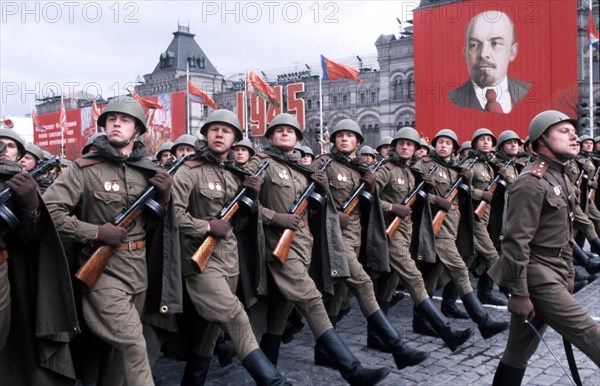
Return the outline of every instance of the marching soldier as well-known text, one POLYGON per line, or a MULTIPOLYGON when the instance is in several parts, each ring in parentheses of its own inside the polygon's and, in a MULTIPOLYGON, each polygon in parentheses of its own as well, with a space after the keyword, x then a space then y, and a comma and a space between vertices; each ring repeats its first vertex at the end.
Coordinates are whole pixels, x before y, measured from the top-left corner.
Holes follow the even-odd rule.
POLYGON ((36 168, 43 159, 43 151, 37 146, 33 144, 25 144, 25 154, 19 161, 20 165, 24 171, 29 172, 36 168))
MULTIPOLYGON (((230 150, 234 142, 242 140, 242 132, 236 115, 228 110, 215 110, 200 129, 206 140, 206 146, 201 147, 193 158, 177 171, 174 180, 173 192, 177 217, 182 236, 182 267, 186 289, 194 309, 187 312, 189 317, 199 320, 194 325, 194 334, 188 338, 192 347, 181 385, 204 385, 216 341, 221 328, 230 335, 241 363, 259 385, 283 385, 285 380, 259 348, 244 306, 235 294, 240 274, 237 241, 230 222, 215 217, 221 208, 235 196, 241 185, 247 188, 247 197, 253 201, 258 199, 261 181, 237 168, 230 150), (208 235, 219 240, 204 270, 200 273, 194 268, 191 258, 208 235)), ((243 220, 236 216, 233 224, 241 227, 243 220)))
MULTIPOLYGON (((422 275, 412 257, 411 245, 413 237, 413 208, 420 206, 423 212, 418 231, 418 236, 413 245, 418 244, 417 256, 432 255, 431 260, 435 261, 434 239, 428 202, 424 202, 427 210, 423 211, 423 205, 415 203, 412 208, 407 206, 401 204, 407 195, 415 188, 417 179, 410 167, 416 149, 419 145, 420 138, 416 130, 410 127, 404 127, 399 130, 393 138, 387 164, 377 174, 377 184, 380 192, 383 210, 386 215, 386 224, 390 224, 395 217, 402 218, 401 223, 393 238, 389 239, 390 268, 399 278, 400 282, 410 293, 415 305, 416 311, 426 318, 433 327, 436 335, 440 336, 453 352, 468 339, 473 333, 472 329, 458 330, 452 329, 449 322, 434 304, 427 293, 422 275)), ((431 174, 416 174, 425 184, 424 190, 431 190, 435 185, 435 179, 431 174)), ((381 309, 387 314, 386 309, 395 287, 387 287, 387 294, 383 293, 382 300, 378 299, 381 309)), ((367 341, 369 347, 376 346, 381 347, 373 328, 369 324, 367 341)), ((413 329, 419 329, 421 325, 413 318, 413 329)))
MULTIPOLYGON (((382 340, 387 343, 388 349, 393 355, 398 369, 422 363, 430 354, 413 349, 403 342, 400 336, 376 301, 372 281, 358 259, 361 248, 362 221, 360 216, 364 213, 368 218, 364 219, 368 236, 365 240, 365 263, 368 269, 374 272, 389 272, 389 259, 381 204, 377 194, 376 176, 357 156, 357 148, 363 140, 362 132, 355 120, 343 119, 335 125, 330 138, 333 145, 329 156, 332 160, 331 166, 326 171, 330 186, 331 197, 338 212, 340 225, 344 239, 344 246, 350 272, 350 277, 337 287, 334 297, 326 304, 330 318, 337 318, 348 287, 356 297, 364 316, 382 340), (366 190, 374 199, 370 208, 363 208, 360 203, 348 214, 342 211, 343 203, 362 182, 366 190)), ((318 344, 315 348, 315 363, 326 366, 331 360, 318 344)), ((322 157, 315 162, 319 168, 326 158, 322 157)))
POLYGON ((375 150, 381 155, 381 158, 388 158, 389 153, 392 148, 393 148, 392 143, 393 138, 390 136, 385 136, 380 139, 380 140, 375 150))
POLYGON ((94 152, 96 151, 96 147, 94 146, 94 142, 96 138, 101 137, 107 135, 104 133, 97 133, 93 135, 86 141, 86 145, 82 148, 82 155, 86 155, 90 152, 94 152))
POLYGON ((540 339, 531 326, 543 333, 548 325, 577 347, 600 368, 600 351, 597 346, 600 339, 600 325, 589 316, 572 296, 574 275, 571 257, 572 247, 572 215, 576 205, 575 192, 568 180, 565 169, 568 160, 577 154, 576 121, 558 111, 549 110, 540 113, 532 120, 529 129, 529 137, 538 156, 534 163, 525 168, 512 187, 509 199, 505 234, 502 244, 501 258, 489 271, 490 276, 509 289, 508 308, 512 315, 507 345, 494 377, 494 385, 520 385, 529 359, 537 349, 540 339))
POLYGON ((251 141, 247 138, 243 138, 243 139, 236 143, 232 148, 236 164, 241 168, 245 168, 250 160, 255 154, 255 150, 253 145, 251 141))
MULTIPOLYGON (((305 190, 310 180, 315 181, 317 191, 325 202, 320 213, 314 213, 317 218, 322 216, 329 226, 336 225, 337 214, 333 206, 328 205, 329 186, 326 174, 322 171, 314 171, 298 163, 298 154, 294 152, 294 146, 303 137, 298 121, 291 114, 281 113, 273 119, 265 134, 270 144, 250 162, 249 170, 258 169, 258 164, 268 159, 269 166, 263 177, 260 197, 262 214, 264 221, 268 255, 267 266, 276 287, 269 292, 269 304, 267 333, 263 334, 260 346, 271 361, 276 365, 282 337, 287 318, 294 305, 306 319, 319 345, 325 349, 334 366, 351 385, 376 384, 389 374, 388 368, 365 369, 341 340, 333 328, 322 301, 322 296, 308 273, 313 245, 313 238, 308 226, 309 209, 300 216, 289 213, 289 209, 305 190), (286 228, 297 232, 291 243, 289 253, 284 263, 278 260, 271 254, 286 228)), ((328 251, 327 256, 318 256, 327 259, 330 267, 345 267, 344 255, 327 242, 329 238, 324 243, 328 251)), ((334 277, 338 277, 348 272, 346 267, 333 272, 334 277)), ((341 235, 334 235, 335 239, 330 242, 341 247, 341 235)), ((329 271, 323 275, 332 275, 329 271)))
MULTIPOLYGON (((362 146, 359 152, 360 155, 364 164, 370 167, 372 167, 376 162, 377 158, 377 154, 375 150, 369 146, 367 145, 363 145, 365 146, 362 146)), ((382 157, 385 158, 387 157, 382 157)))
POLYGON ((164 168, 167 168, 167 164, 174 158, 171 152, 171 148, 173 147, 174 143, 170 141, 169 141, 162 144, 156 154, 155 157, 158 163, 158 165, 164 168))
MULTIPOLYGON (((476 323, 483 338, 488 339, 508 329, 508 323, 494 321, 487 313, 479 300, 475 295, 470 283, 468 269, 462 256, 473 256, 472 235, 469 231, 469 219, 472 223, 473 212, 470 197, 460 198, 458 193, 452 201, 445 198, 445 194, 460 175, 468 188, 471 183, 472 173, 466 168, 460 167, 456 164, 452 155, 458 144, 456 135, 451 129, 445 129, 438 132, 432 141, 435 151, 431 156, 421 158, 414 167, 422 173, 426 173, 434 163, 438 166, 434 174, 436 182, 435 188, 430 193, 430 202, 437 211, 442 210, 447 213, 436 238, 436 252, 439 266, 447 270, 464 305, 470 318, 476 323), (464 227, 459 233, 459 226, 464 227), (461 224, 461 216, 464 222, 461 224)), ((438 279, 435 274, 428 278, 428 289, 431 293, 436 289, 438 279)))
POLYGON ((197 145, 197 141, 202 141, 194 135, 188 134, 183 134, 177 138, 170 149, 170 152, 175 159, 179 159, 187 155, 191 155, 196 153, 196 148, 200 146, 197 145))

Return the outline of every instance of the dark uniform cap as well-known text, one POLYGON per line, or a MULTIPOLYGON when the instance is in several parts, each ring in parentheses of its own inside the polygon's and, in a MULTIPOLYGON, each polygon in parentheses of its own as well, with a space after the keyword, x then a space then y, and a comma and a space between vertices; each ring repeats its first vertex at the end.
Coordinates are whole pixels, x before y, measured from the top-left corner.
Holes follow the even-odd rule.
POLYGON ((243 135, 238 117, 231 111, 226 109, 220 109, 213 111, 201 128, 200 133, 205 137, 209 126, 214 123, 220 123, 228 125, 234 129, 235 137, 236 141, 240 141, 242 139, 243 135))
POLYGON ((377 152, 371 147, 367 145, 364 145, 360 150, 360 155, 371 155, 375 157, 377 157, 377 152))
POLYGON ((36 145, 35 144, 31 144, 27 143, 29 144, 25 144, 25 150, 26 152, 31 154, 35 157, 36 157, 38 161, 42 161, 44 159, 44 155, 42 149, 36 145))
POLYGON ((431 143, 435 149, 436 142, 438 138, 444 136, 449 138, 453 141, 454 147, 454 149, 458 149, 459 145, 458 143, 458 139, 455 132, 453 130, 449 129, 442 129, 436 134, 431 143))
POLYGON ((109 113, 113 113, 115 112, 127 114, 135 118, 141 127, 140 134, 144 134, 147 130, 146 125, 146 118, 143 107, 141 105, 135 98, 127 96, 120 96, 111 100, 98 118, 97 123, 100 127, 105 127, 107 117, 109 113))
POLYGON ((376 148, 377 151, 380 152, 380 148, 383 146, 388 145, 392 145, 393 140, 394 138, 390 136, 385 136, 381 138, 376 148))
POLYGON ((529 129, 529 138, 531 142, 534 142, 541 137, 544 132, 550 127, 555 124, 562 122, 570 122, 575 127, 577 127, 577 120, 573 119, 569 117, 565 114, 559 111, 555 110, 547 110, 540 113, 533 118, 530 124, 529 129))
POLYGON ((473 134, 472 139, 471 141, 472 145, 476 143, 480 136, 487 135, 491 136, 493 146, 497 145, 497 140, 495 136, 492 132, 492 131, 486 128, 481 128, 476 130, 473 134))
POLYGON ((19 155, 18 157, 19 159, 23 157, 26 151, 25 148, 25 142, 19 134, 15 131, 11 129, 1 128, 0 129, 0 137, 3 137, 11 139, 16 143, 18 150, 19 155))
POLYGON ((463 142, 458 150, 459 154, 460 153, 465 150, 471 148, 471 141, 467 141, 463 142))
POLYGON ((282 113, 273 118, 273 119, 270 123, 264 136, 268 138, 272 135, 274 130, 277 126, 286 125, 294 128, 297 136, 297 141, 301 141, 303 138, 303 134, 298 121, 295 116, 287 113, 282 113))
POLYGON ((255 153, 255 150, 253 145, 251 141, 247 138, 243 138, 243 139, 239 141, 233 146, 231 147, 233 148, 241 146, 242 147, 246 147, 250 152, 250 153, 252 157, 255 153))
POLYGON ((191 146, 195 149, 196 142, 199 140, 196 136, 189 134, 184 134, 180 136, 176 139, 176 140, 172 145, 170 149, 170 152, 174 155, 175 155, 176 149, 179 145, 185 144, 191 146))
POLYGON ((399 129, 397 133, 395 134, 391 143, 392 146, 395 147, 398 140, 403 139, 414 141, 417 148, 421 146, 421 139, 419 134, 414 128, 410 127, 404 127, 399 129))
POLYGON ((349 131, 355 133, 359 139, 359 143, 362 143, 364 140, 360 126, 354 121, 350 119, 343 119, 337 123, 332 131, 330 135, 330 142, 335 143, 335 138, 337 133, 343 131, 349 131))
POLYGON ((517 140, 519 144, 523 144, 523 142, 519 137, 517 133, 511 130, 505 130, 499 135, 498 140, 498 146, 500 147, 505 142, 513 139, 517 140))
POLYGON ((90 149, 93 145, 94 141, 98 138, 107 134, 104 133, 97 133, 93 135, 86 141, 86 145, 83 147, 82 151, 82 155, 84 155, 88 153, 90 149))

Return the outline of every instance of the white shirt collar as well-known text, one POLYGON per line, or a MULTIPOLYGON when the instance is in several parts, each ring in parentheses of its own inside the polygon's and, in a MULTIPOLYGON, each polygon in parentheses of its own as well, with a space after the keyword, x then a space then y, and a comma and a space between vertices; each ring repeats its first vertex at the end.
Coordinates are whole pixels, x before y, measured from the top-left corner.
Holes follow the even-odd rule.
POLYGON ((512 109, 512 103, 510 94, 508 86, 508 79, 506 75, 503 80, 497 85, 489 87, 481 88, 473 82, 471 82, 474 88, 475 94, 483 110, 487 102, 485 96, 487 89, 492 89, 496 91, 497 97, 496 99, 500 104, 504 113, 509 113, 512 109))

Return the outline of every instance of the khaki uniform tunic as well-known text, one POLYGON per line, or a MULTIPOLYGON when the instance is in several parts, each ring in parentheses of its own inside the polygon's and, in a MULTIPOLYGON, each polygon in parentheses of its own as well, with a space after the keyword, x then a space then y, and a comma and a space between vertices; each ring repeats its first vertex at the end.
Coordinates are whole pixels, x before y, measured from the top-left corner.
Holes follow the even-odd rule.
MULTIPOLYGON (((390 265, 392 269, 398 276, 402 284, 410 293, 415 304, 419 304, 428 297, 423 278, 410 254, 410 247, 413 229, 413 223, 410 216, 403 219, 394 236, 389 242, 390 265)), ((378 171, 377 176, 377 182, 383 209, 386 214, 386 225, 388 225, 394 220, 395 216, 388 211, 392 204, 400 204, 415 186, 415 178, 409 167, 400 167, 389 163, 378 171)), ((384 298, 390 297, 388 292, 384 298)))
MULTIPOLYGON (((283 264, 270 253, 267 266, 282 297, 270 295, 269 300, 268 332, 275 335, 282 335, 290 312, 295 305, 309 323, 311 330, 316 338, 332 327, 323 303, 321 294, 309 275, 308 270, 311 260, 313 238, 307 225, 308 208, 301 217, 302 225, 297 231, 292 243, 286 262, 283 264)), ((272 225, 271 220, 275 213, 289 213, 289 209, 305 190, 309 182, 305 175, 293 168, 274 159, 268 159, 269 165, 261 177, 261 184, 260 199, 268 251, 272 252, 284 230, 272 225)), ((249 161, 248 169, 253 172, 257 169, 262 160, 256 156, 249 161)))
POLYGON ((231 228, 226 237, 219 239, 203 273, 196 273, 190 261, 191 257, 207 236, 208 221, 214 218, 227 202, 233 198, 237 192, 240 184, 240 179, 220 165, 209 163, 198 166, 188 162, 178 170, 174 178, 172 193, 180 231, 186 241, 182 247, 182 267, 187 290, 197 313, 209 323, 194 337, 193 350, 195 355, 211 357, 220 328, 230 334, 240 361, 258 347, 249 319, 240 300, 235 295, 239 274, 239 264, 236 239, 231 228))
MULTIPOLYGON (((140 317, 144 302, 147 285, 146 252, 144 248, 132 251, 121 249, 115 251, 93 289, 83 294, 83 317, 93 333, 105 341, 120 353, 126 383, 145 385, 153 383, 147 356, 140 317)), ((60 234, 65 238, 88 244, 95 240, 99 224, 111 223, 122 211, 136 200, 149 186, 144 176, 139 170, 122 163, 101 162, 84 168, 79 167, 76 163, 67 169, 44 194, 44 200, 60 234)), ((144 240, 146 236, 146 215, 142 214, 127 230, 126 241, 144 240)), ((91 246, 85 246, 79 257, 79 263, 84 263, 92 252, 91 246)))
MULTIPOLYGON (((501 285, 506 286, 511 294, 529 297, 537 314, 533 322, 542 332, 547 324, 577 347, 600 366, 600 351, 597 346, 600 341, 600 325, 589 316, 567 290, 567 278, 574 275, 572 262, 571 231, 572 212, 576 204, 574 192, 562 164, 539 155, 537 161, 526 168, 512 187, 509 199, 506 231, 502 246, 501 258, 487 273, 501 285)), ((508 342, 502 360, 507 365, 520 368, 526 367, 527 362, 536 350, 540 340, 530 328, 513 316, 511 320, 508 342)))
MULTIPOLYGON (((490 206, 488 205, 481 220, 475 220, 473 225, 474 241, 474 246, 478 257, 485 261, 485 265, 489 268, 499 257, 487 229, 489 223, 490 211, 490 206)), ((493 169, 488 162, 484 162, 480 160, 474 164, 472 170, 473 175, 472 186, 472 191, 473 207, 477 208, 482 199, 482 193, 494 177, 495 174, 493 169)))

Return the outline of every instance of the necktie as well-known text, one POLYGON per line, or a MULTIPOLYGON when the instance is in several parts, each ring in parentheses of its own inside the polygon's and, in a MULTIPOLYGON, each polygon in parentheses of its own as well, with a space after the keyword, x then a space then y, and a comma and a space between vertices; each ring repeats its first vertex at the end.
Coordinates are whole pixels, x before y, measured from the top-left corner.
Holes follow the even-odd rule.
POLYGON ((485 106, 485 111, 489 112, 502 113, 503 113, 503 111, 502 107, 498 101, 496 101, 497 94, 495 90, 489 88, 486 92, 485 96, 487 100, 487 102, 485 106))

